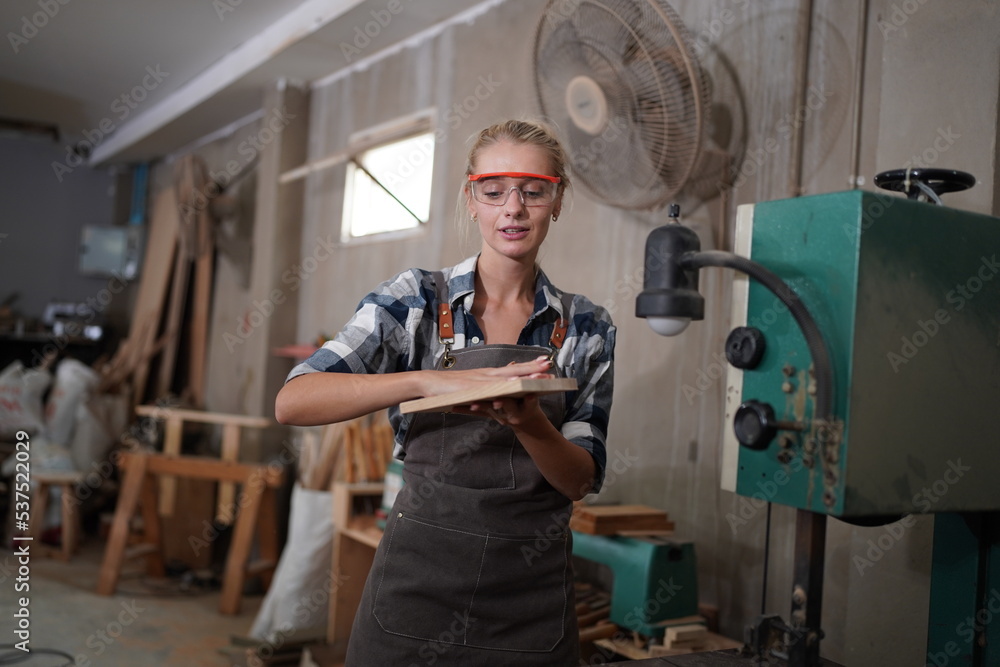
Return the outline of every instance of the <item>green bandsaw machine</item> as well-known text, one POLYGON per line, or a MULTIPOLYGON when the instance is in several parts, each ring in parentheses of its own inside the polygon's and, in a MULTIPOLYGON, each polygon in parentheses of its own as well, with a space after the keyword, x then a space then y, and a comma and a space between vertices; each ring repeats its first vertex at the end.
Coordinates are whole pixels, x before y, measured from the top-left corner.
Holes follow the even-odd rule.
POLYGON ((645 291, 637 299, 636 314, 670 335, 703 315, 703 301, 697 292, 698 270, 708 266, 734 268, 731 329, 725 349, 728 365, 722 487, 749 498, 798 508, 791 622, 764 616, 747 636, 758 655, 786 653, 789 665, 819 665, 819 622, 826 515, 865 525, 890 524, 911 513, 936 513, 927 664, 1000 665, 1000 623, 976 623, 966 635, 957 631, 967 619, 1000 610, 1000 564, 1000 471, 1000 439, 993 412, 1000 409, 1000 219, 943 206, 938 195, 972 186, 976 179, 962 171, 913 169, 879 173, 875 184, 908 196, 857 190, 739 206, 734 253, 701 250, 696 234, 675 221, 653 231, 647 242, 645 291))

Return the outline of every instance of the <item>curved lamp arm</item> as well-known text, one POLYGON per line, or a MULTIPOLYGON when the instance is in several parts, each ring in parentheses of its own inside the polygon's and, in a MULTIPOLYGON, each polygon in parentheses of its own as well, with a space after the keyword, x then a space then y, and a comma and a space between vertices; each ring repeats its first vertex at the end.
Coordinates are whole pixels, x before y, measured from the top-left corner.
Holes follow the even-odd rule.
POLYGON ((749 259, 732 253, 720 251, 685 252, 679 259, 679 263, 682 268, 698 269, 708 266, 730 268, 746 274, 760 283, 768 289, 786 305, 802 332, 814 364, 816 383, 815 411, 814 418, 830 423, 834 420, 833 407, 834 386, 832 364, 828 349, 815 320, 795 291, 781 278, 760 264, 749 259))
POLYGON ((742 272, 761 283, 786 305, 802 332, 813 360, 817 387, 814 418, 831 425, 834 420, 834 383, 832 363, 827 346, 814 319, 800 298, 783 279, 751 259, 724 251, 700 251, 700 242, 696 234, 688 228, 676 223, 662 226, 651 232, 646 242, 644 291, 636 298, 636 315, 647 319, 654 330, 664 335, 675 335, 683 331, 690 320, 699 320, 704 318, 704 300, 698 292, 698 269, 709 266, 729 268, 742 272))

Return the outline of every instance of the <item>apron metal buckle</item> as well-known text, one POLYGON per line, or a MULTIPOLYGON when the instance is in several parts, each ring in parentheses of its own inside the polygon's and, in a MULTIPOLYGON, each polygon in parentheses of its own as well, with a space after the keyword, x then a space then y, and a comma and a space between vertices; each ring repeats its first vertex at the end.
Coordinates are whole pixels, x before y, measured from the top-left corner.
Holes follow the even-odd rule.
POLYGON ((451 355, 451 347, 455 339, 445 339, 441 338, 440 341, 445 347, 445 351, 442 360, 442 368, 448 369, 454 366, 456 362, 456 358, 451 355))

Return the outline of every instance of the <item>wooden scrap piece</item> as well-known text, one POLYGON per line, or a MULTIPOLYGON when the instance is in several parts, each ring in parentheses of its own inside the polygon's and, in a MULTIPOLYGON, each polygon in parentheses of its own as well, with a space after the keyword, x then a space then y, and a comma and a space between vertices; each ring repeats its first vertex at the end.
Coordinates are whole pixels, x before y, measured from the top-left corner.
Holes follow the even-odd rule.
POLYGON ((642 505, 577 505, 574 509, 570 522, 570 528, 578 532, 595 535, 613 535, 625 532, 636 534, 646 531, 660 532, 673 530, 674 524, 668 520, 667 512, 642 505))

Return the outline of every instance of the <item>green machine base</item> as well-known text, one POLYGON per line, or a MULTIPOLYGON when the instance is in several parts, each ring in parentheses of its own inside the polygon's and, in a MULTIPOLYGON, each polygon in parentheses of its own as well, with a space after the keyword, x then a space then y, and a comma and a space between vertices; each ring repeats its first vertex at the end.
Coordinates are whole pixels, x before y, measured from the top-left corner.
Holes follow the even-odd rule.
POLYGON ((653 536, 643 537, 596 536, 573 531, 573 555, 586 560, 600 563, 608 567, 614 575, 610 615, 610 620, 621 627, 651 637, 661 638, 666 631, 661 622, 698 614, 698 597, 694 545, 653 536))

